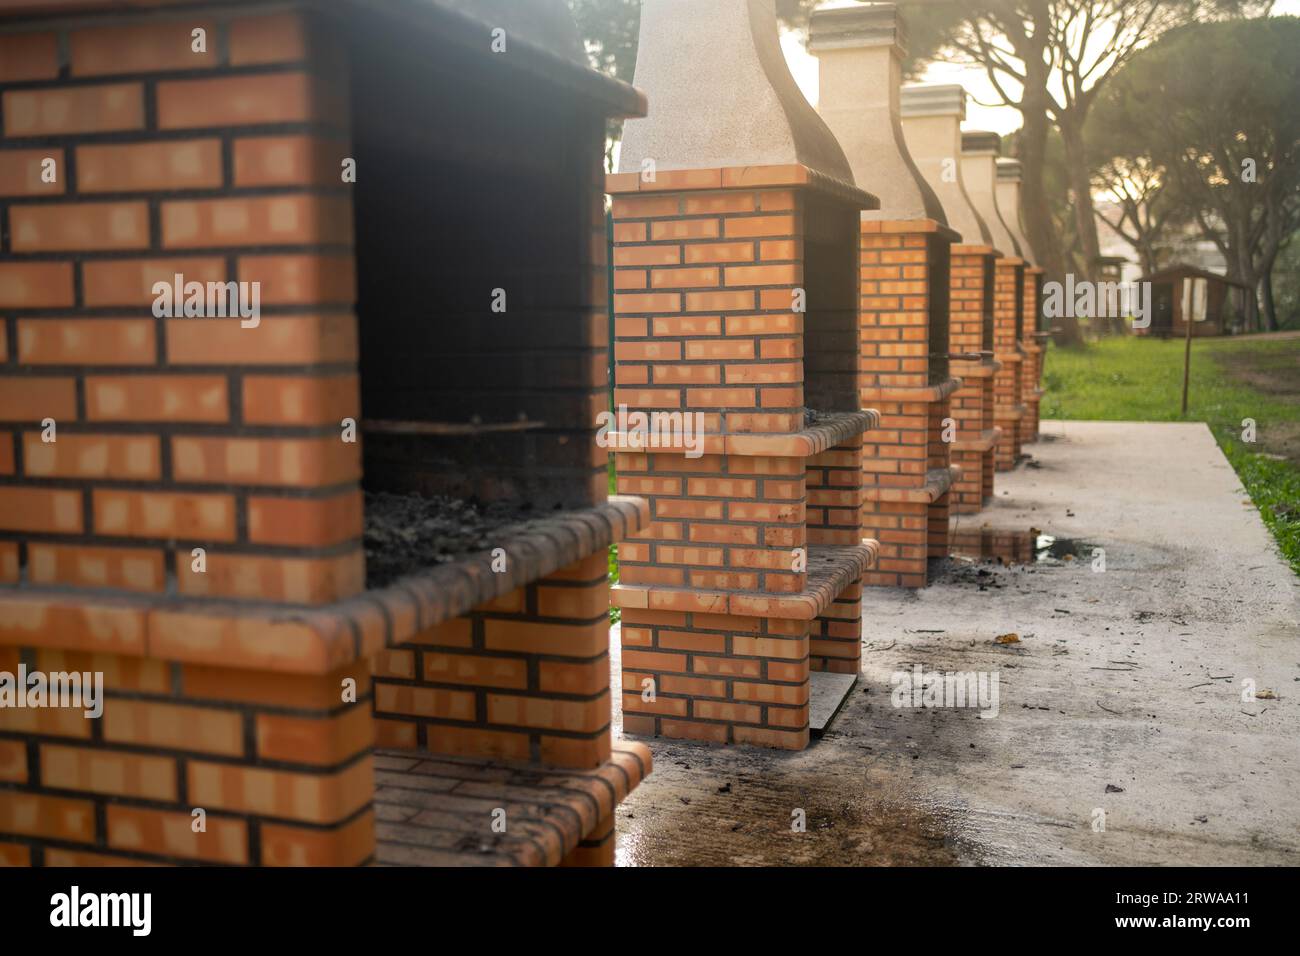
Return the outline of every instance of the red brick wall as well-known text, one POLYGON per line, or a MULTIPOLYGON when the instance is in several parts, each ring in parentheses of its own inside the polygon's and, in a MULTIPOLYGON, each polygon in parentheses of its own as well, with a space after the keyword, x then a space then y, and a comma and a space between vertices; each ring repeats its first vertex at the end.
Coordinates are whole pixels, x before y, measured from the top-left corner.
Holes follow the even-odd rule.
MULTIPOLYGON (((801 208, 789 188, 668 193, 679 173, 662 173, 655 193, 614 198, 616 346, 614 403, 636 411, 701 412, 707 433, 795 432, 803 426, 804 382, 803 341, 806 315, 791 311, 795 291, 803 282, 801 208)), ((791 549, 805 546, 805 462, 788 457, 739 457, 710 453, 698 458, 654 452, 617 455, 618 491, 651 499, 653 520, 650 530, 620 548, 620 578, 625 583, 794 592, 804 587, 804 575, 791 571, 791 549)))
POLYGON ((624 729, 629 734, 694 739, 717 743, 753 744, 786 749, 803 749, 809 742, 809 622, 682 611, 665 611, 624 608, 622 622, 622 653, 624 729), (654 701, 643 700, 643 691, 648 685, 654 689, 654 701))
POLYGON ((861 319, 860 367, 863 387, 923 387, 947 380, 947 343, 949 331, 949 240, 937 232, 924 230, 924 223, 866 221, 861 223, 861 319))
POLYGON ((1037 335, 1040 320, 1042 287, 1045 271, 1038 267, 1030 267, 1025 270, 1023 295, 1024 332, 1023 343, 1026 356, 1022 385, 1022 401, 1027 408, 1020 427, 1021 444, 1028 444, 1038 440, 1041 396, 1040 391, 1044 357, 1044 345, 1037 335))
POLYGON ((379 745, 457 755, 541 762, 554 766, 594 768, 610 758, 609 596, 607 555, 599 554, 442 624, 420 632, 396 647, 378 653, 375 664, 375 713, 379 745))
POLYGON ((946 553, 946 501, 938 502, 931 521, 931 503, 918 498, 924 491, 930 469, 947 469, 951 451, 941 432, 950 405, 935 386, 947 380, 950 325, 950 237, 937 231, 937 224, 921 222, 862 222, 860 362, 863 406, 875 408, 882 414, 881 427, 865 436, 863 533, 881 543, 879 566, 864 579, 869 585, 924 587, 928 552, 946 553))
POLYGON ((1019 422, 1024 413, 1022 404, 1021 367, 1023 355, 1020 349, 1020 338, 1023 321, 1023 260, 1004 258, 997 260, 995 268, 994 319, 994 355, 1003 365, 994 380, 995 421, 1003 431, 996 458, 996 469, 1003 472, 1014 467, 1021 453, 1019 422))
MULTIPOLYGON (((822 453, 807 461, 807 538, 809 545, 857 545, 864 535, 861 524, 863 503, 862 437, 858 437, 845 445, 822 453)), ((810 633, 811 670, 844 673, 857 673, 861 655, 861 585, 854 585, 836 598, 831 607, 812 622, 810 633)))
MULTIPOLYGON (((102 671, 106 699, 100 721, 85 720, 79 710, 2 708, 0 721, 0 854, 22 865, 129 865, 148 862, 193 862, 266 865, 355 865, 370 858, 374 845, 372 743, 368 665, 364 661, 329 674, 259 673, 207 665, 174 663, 117 653, 0 646, 0 670, 15 673, 21 661, 34 671, 102 671), (344 702, 343 680, 356 682, 355 702, 344 702), (194 832, 195 809, 206 812, 205 830, 194 832)), ((8 645, 13 629, 3 625, 0 634, 8 645)))
POLYGON ((865 577, 865 584, 878 586, 924 587, 926 582, 926 559, 928 551, 928 502, 911 500, 923 490, 929 457, 929 401, 883 401, 872 399, 872 404, 881 414, 880 427, 867 435, 863 463, 865 482, 864 533, 880 542, 880 556, 876 568, 865 577))
POLYGON ((348 136, 341 75, 319 68, 335 55, 325 34, 299 13, 205 12, 163 21, 139 14, 102 21, 60 20, 34 34, 9 33, 6 42, 23 50, 2 75, 4 155, 19 174, 0 178, 0 214, 9 225, 0 255, 0 325, 6 346, 0 370, 0 470, 6 485, 0 503, 0 536, 18 552, 27 584, 315 604, 350 596, 363 588, 359 495, 360 446, 340 441, 340 419, 359 416, 350 192, 339 176, 348 136), (179 272, 188 280, 261 282, 262 322, 242 329, 238 318, 155 318, 152 285, 179 272), (208 29, 208 53, 191 53, 191 28, 208 29), (207 550, 207 573, 191 573, 191 549, 207 550), (55 159, 57 182, 39 182, 40 160, 55 159), (57 421, 57 442, 42 443, 41 420, 57 421))
POLYGON ((619 492, 650 498, 653 519, 649 530, 620 546, 620 585, 682 589, 655 593, 655 606, 623 607, 624 727, 629 732, 800 749, 807 744, 809 667, 831 667, 831 657, 856 662, 857 638, 847 641, 845 623, 857 608, 848 596, 810 626, 819 649, 811 661, 809 621, 707 612, 724 592, 800 593, 808 582, 796 549, 860 541, 860 439, 808 459, 793 455, 793 435, 804 428, 804 403, 822 411, 857 411, 856 289, 857 208, 799 185, 808 175, 801 167, 660 172, 655 183, 638 183, 635 176, 612 176, 616 316, 615 403, 635 410, 701 412, 708 439, 703 457, 690 458, 678 451, 620 452, 616 457, 619 492), (730 436, 752 436, 757 443, 742 455, 730 436), (806 294, 806 312, 795 308, 796 294, 806 294), (653 699, 643 699, 644 681, 652 681, 653 699))
MULTIPOLYGON (((963 470, 953 489, 951 507, 956 514, 973 514, 982 510, 984 501, 991 496, 995 449, 980 450, 987 431, 993 428, 993 371, 976 361, 954 361, 954 373, 963 379, 963 387, 952 396, 951 414, 957 425, 957 442, 952 452, 953 462, 963 470)), ((988 247, 959 246, 954 248, 951 286, 952 316, 950 347, 953 353, 993 352, 994 256, 988 247)))
MULTIPOLYGON (((615 403, 636 410, 701 411, 707 433, 793 432, 803 427, 805 314, 792 311, 795 290, 804 283, 803 207, 792 189, 723 188, 725 170, 659 174, 655 193, 617 197, 613 200, 616 328, 615 403), (696 184, 698 175, 708 177, 717 191, 668 192, 676 185, 696 184)), ((649 531, 620 546, 620 579, 623 583, 793 593, 805 587, 805 573, 794 571, 793 549, 806 547, 806 467, 801 458, 706 455, 694 459, 672 453, 617 454, 618 491, 650 498, 653 520, 649 531)), ((687 594, 681 611, 623 610, 624 725, 627 732, 739 742, 769 742, 773 735, 791 747, 807 744, 808 623, 690 614, 687 594), (767 709, 758 695, 769 693, 786 698, 795 707, 767 709), (642 700, 643 680, 653 680, 653 700, 642 700)))

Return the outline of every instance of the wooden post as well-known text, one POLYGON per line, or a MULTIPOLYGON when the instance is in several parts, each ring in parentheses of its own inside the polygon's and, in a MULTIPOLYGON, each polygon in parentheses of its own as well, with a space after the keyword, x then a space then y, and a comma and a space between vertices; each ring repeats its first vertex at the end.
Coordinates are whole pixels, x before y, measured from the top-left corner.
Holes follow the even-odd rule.
POLYGON ((1188 410, 1191 346, 1192 342, 1192 315, 1184 315, 1186 327, 1184 372, 1183 380, 1181 414, 1185 417, 1188 410))

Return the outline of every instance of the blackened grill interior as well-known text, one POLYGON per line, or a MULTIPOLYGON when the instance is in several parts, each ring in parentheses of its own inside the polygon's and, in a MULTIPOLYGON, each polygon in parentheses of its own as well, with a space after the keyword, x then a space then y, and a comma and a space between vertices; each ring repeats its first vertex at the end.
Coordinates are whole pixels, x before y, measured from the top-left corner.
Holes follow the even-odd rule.
POLYGON ((807 311, 804 317, 805 402, 808 406, 829 412, 857 411, 861 405, 857 389, 859 268, 858 249, 859 211, 851 206, 814 194, 801 198, 804 230, 804 282, 807 298, 807 311))
POLYGON ((454 46, 431 50, 428 39, 371 33, 362 19, 350 30, 352 125, 358 179, 354 188, 362 406, 366 421, 450 423, 534 423, 529 429, 448 435, 370 430, 363 441, 366 490, 451 496, 487 502, 530 503, 535 513, 590 505, 602 491, 605 455, 594 450, 595 414, 604 407, 606 318, 603 211, 600 192, 604 121, 535 77, 520 76, 507 58, 454 46), (495 290, 504 291, 504 312, 493 309, 495 290))

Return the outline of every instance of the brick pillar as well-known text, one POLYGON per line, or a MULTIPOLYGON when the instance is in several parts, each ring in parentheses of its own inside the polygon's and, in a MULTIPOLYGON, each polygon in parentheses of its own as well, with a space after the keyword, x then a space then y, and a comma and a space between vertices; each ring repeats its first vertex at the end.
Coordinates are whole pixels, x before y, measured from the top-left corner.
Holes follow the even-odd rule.
POLYGON ((305 13, 224 12, 224 58, 213 12, 159 21, 142 12, 103 21, 60 19, 23 33, 21 22, 1 26, 5 156, 21 171, 0 184, 9 223, 0 257, 0 317, 8 362, 0 371, 3 579, 8 586, 0 613, 0 669, 102 671, 107 697, 99 723, 69 710, 0 710, 5 789, 0 792, 0 842, 23 863, 174 862, 356 864, 374 851, 368 662, 314 658, 308 628, 257 626, 256 616, 216 628, 159 602, 196 597, 323 607, 363 589, 359 445, 339 441, 339 419, 359 415, 352 245, 352 200, 337 174, 346 143, 346 117, 337 110, 347 77, 319 67, 337 56, 337 47, 305 13), (159 317, 150 306, 178 272, 189 282, 261 282, 261 323, 244 329, 239 318, 159 317), (208 29, 209 53, 193 53, 191 31, 208 29), (194 807, 207 812, 207 832, 190 829, 194 807), (356 697, 343 699, 343 679, 356 681, 356 697), (206 568, 197 574, 193 550, 202 548, 206 568))
POLYGON ((956 514, 977 514, 992 496, 996 450, 1001 434, 994 421, 994 377, 1002 365, 994 359, 993 314, 995 252, 990 246, 961 245, 953 247, 951 300, 950 347, 953 354, 967 357, 953 360, 952 367, 955 375, 961 378, 964 386, 952 397, 952 415, 958 425, 957 441, 952 444, 952 460, 962 470, 953 488, 952 512, 956 514))
POLYGON ((1024 278, 1023 301, 1024 330, 1022 341, 1025 354, 1025 362, 1022 386, 1022 401, 1027 411, 1021 423, 1020 437, 1022 445, 1037 442, 1039 434, 1039 410, 1043 392, 1041 385, 1045 352, 1044 336, 1039 331, 1039 318, 1041 314, 1041 299, 1045 270, 1036 266, 1026 266, 1024 278))
POLYGON ((995 262, 994 321, 994 358, 1003 365, 994 378, 994 418, 1002 433, 996 452, 996 467, 998 471, 1007 471, 1015 467, 1021 453, 1021 421, 1026 411, 1022 400, 1024 389, 1022 376, 1025 356, 1021 349, 1020 334, 1023 312, 1024 262, 1017 258, 1004 256, 995 262))
MULTIPOLYGON (((807 491, 806 536, 810 547, 853 547, 860 544, 864 536, 861 517, 863 502, 862 436, 855 436, 841 445, 810 458, 806 470, 807 491)), ((861 607, 862 586, 857 583, 848 586, 812 623, 810 633, 811 670, 840 673, 857 673, 860 664, 862 624, 861 607)))
MULTIPOLYGON (((982 480, 981 485, 984 504, 989 502, 994 495, 997 447, 1002 442, 1002 431, 995 423, 993 427, 994 440, 988 452, 982 456, 982 480)), ((990 377, 983 392, 984 412, 984 421, 996 423, 993 378, 990 377)), ((1001 368, 1001 363, 993 359, 994 376, 1001 368)))
POLYGON ((542 579, 475 608, 471 612, 415 634, 376 657, 374 707, 379 745, 455 755, 538 762, 559 767, 596 768, 610 758, 610 700, 608 644, 608 556, 597 553, 542 579))
POLYGON ((927 557, 946 554, 947 498, 952 479, 948 442, 943 441, 943 421, 949 417, 950 399, 959 383, 948 377, 949 257, 953 233, 932 220, 903 222, 863 221, 861 338, 862 403, 881 412, 881 429, 868 435, 865 462, 863 532, 881 542, 878 568, 866 577, 865 584, 881 586, 923 587, 927 582, 927 557))
POLYGON ((873 417, 856 410, 856 371, 844 355, 857 334, 854 261, 859 211, 872 198, 797 166, 660 172, 651 184, 630 173, 612 176, 616 310, 616 405, 637 412, 701 413, 705 434, 698 458, 670 445, 617 453, 618 490, 650 499, 653 519, 648 529, 620 548, 620 578, 613 601, 622 608, 624 726, 627 733, 799 749, 808 744, 809 673, 812 667, 857 671, 857 586, 874 552, 860 541, 861 434, 873 417), (806 293, 807 312, 794 309, 799 292, 806 293), (805 423, 805 406, 819 411, 816 420, 805 423))

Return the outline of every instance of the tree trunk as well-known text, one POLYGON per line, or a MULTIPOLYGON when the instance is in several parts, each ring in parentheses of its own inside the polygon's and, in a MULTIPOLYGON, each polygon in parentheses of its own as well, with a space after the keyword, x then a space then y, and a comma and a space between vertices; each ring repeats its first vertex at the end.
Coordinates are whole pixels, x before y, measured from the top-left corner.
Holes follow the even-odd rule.
POLYGON ((1244 304, 1244 327, 1253 331, 1261 331, 1259 303, 1259 292, 1260 282, 1249 250, 1244 249, 1245 242, 1237 242, 1234 247, 1236 268, 1230 270, 1230 276, 1245 285, 1244 304))
POLYGON ((1263 313, 1267 331, 1274 332, 1279 330, 1272 278, 1272 263, 1264 271, 1261 277, 1263 297, 1263 313))
POLYGON ((1158 254, 1154 246, 1149 243, 1145 243, 1141 251, 1140 256, 1144 275, 1152 275, 1159 271, 1159 261, 1158 254))
POLYGON ((1044 104, 1034 108, 1030 95, 1026 91, 1023 124, 1018 141, 1022 166, 1022 209, 1032 254, 1052 279, 1063 279, 1065 271, 1064 263, 1056 233, 1052 226, 1050 208, 1045 187, 1046 143, 1049 126, 1044 104))
MULTIPOLYGON (((1029 78, 1020 107, 1023 117, 1023 125, 1018 142, 1022 167, 1022 211, 1033 258, 1045 269, 1047 281, 1063 282, 1066 270, 1057 232, 1053 227, 1045 184, 1046 148, 1050 125, 1047 114, 1046 68, 1031 55, 1027 59, 1029 78)), ((1058 345, 1083 346, 1084 340, 1081 329, 1073 315, 1053 318, 1053 337, 1058 345)))
POLYGON ((1058 121, 1064 144, 1064 159, 1069 189, 1073 195, 1075 220, 1083 259, 1082 268, 1084 272, 1083 278, 1090 280, 1094 279, 1100 254, 1099 241, 1091 190, 1091 176, 1087 161, 1081 127, 1076 124, 1073 117, 1065 116, 1058 121))

